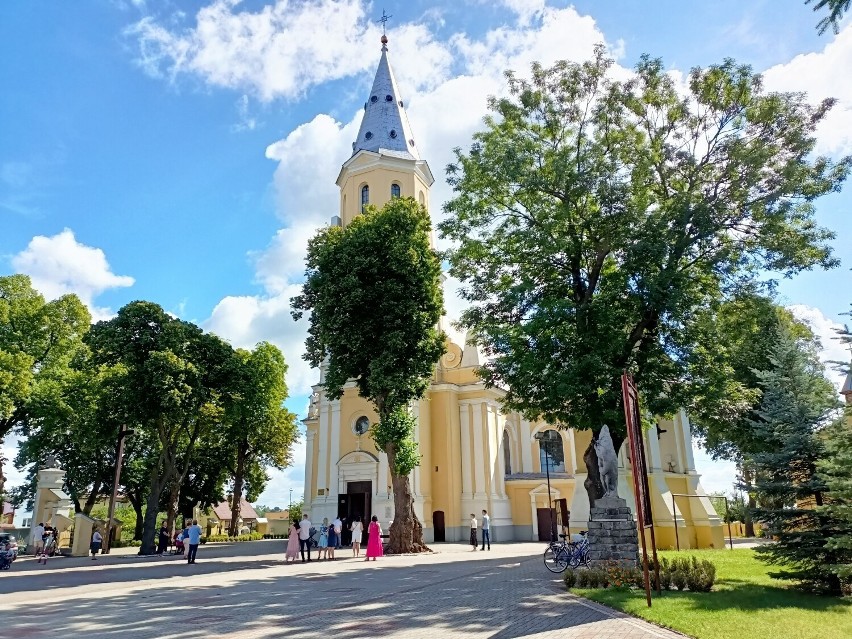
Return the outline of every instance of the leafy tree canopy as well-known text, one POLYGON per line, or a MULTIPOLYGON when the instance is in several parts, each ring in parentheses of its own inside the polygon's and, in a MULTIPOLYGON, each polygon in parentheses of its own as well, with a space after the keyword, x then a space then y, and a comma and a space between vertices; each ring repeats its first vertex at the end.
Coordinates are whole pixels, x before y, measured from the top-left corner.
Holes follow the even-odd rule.
POLYGON ((818 12, 824 9, 828 9, 828 15, 823 16, 819 21, 817 25, 818 33, 821 35, 831 28, 835 34, 839 33, 839 25, 845 14, 849 9, 852 0, 805 0, 805 5, 814 3, 813 11, 818 12))
POLYGON ((509 96, 489 100, 491 113, 467 154, 458 149, 448 172, 456 196, 445 205, 449 218, 439 226, 442 235, 457 243, 448 255, 452 273, 464 283, 462 294, 471 304, 460 320, 489 355, 481 373, 487 383, 509 389, 504 403, 532 418, 598 431, 605 423, 623 437, 619 376, 625 368, 634 372, 647 408, 658 414, 708 399, 733 415, 750 406, 740 387, 714 368, 712 334, 698 317, 735 292, 756 285, 763 268, 791 275, 803 269, 837 265, 828 242, 835 236, 814 221, 814 200, 839 188, 848 175, 852 160, 814 157, 814 131, 834 102, 810 105, 803 94, 767 93, 751 68, 728 60, 705 69, 693 68, 682 91, 657 59, 643 57, 629 80, 619 81, 608 76, 612 62, 600 47, 593 59, 581 64, 559 62, 549 70, 535 63, 530 80, 508 73, 509 96))

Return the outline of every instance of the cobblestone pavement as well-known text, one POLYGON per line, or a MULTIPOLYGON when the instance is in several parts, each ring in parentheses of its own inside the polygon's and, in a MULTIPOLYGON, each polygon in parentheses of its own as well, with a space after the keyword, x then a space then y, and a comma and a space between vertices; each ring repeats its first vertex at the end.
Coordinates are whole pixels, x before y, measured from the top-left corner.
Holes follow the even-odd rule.
POLYGON ((434 554, 383 558, 369 563, 351 558, 351 552, 343 549, 335 562, 284 565, 282 557, 283 542, 271 541, 201 547, 197 564, 190 566, 179 558, 144 558, 125 554, 99 558, 97 562, 86 559, 53 559, 46 567, 29 560, 18 560, 11 571, 0 574, 0 637, 13 639, 66 637, 81 634, 89 639, 200 638, 302 638, 357 639, 376 636, 403 639, 455 637, 502 639, 678 639, 682 636, 568 594, 541 561, 542 544, 525 543, 500 545, 489 551, 472 552, 464 545, 436 545, 434 554))

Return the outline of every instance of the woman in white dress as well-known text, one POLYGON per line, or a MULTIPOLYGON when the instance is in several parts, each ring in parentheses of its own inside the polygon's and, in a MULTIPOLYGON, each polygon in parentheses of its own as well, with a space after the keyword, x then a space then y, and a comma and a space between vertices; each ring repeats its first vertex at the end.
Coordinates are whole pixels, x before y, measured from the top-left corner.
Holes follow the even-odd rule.
POLYGON ((350 527, 352 534, 352 545, 354 557, 360 557, 360 549, 362 537, 363 527, 360 515, 357 515, 350 527))

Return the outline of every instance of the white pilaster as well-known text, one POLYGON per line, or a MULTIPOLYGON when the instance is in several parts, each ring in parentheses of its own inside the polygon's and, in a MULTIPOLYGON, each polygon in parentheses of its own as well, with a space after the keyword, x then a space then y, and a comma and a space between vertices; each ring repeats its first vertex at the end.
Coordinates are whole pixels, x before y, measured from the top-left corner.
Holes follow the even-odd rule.
POLYGON ((474 460, 475 479, 474 490, 474 499, 479 500, 485 500, 487 496, 486 489, 486 467, 485 450, 487 443, 487 434, 483 426, 483 414, 485 407, 484 402, 477 402, 472 404, 472 437, 474 460))
POLYGON ((570 469, 566 467, 566 472, 573 474, 575 474, 577 470, 577 458, 576 451, 575 432, 573 428, 567 430, 567 435, 568 457, 570 461, 570 469))
POLYGON ((330 401, 330 444, 329 477, 328 488, 326 496, 326 501, 333 501, 336 505, 337 501, 337 496, 340 492, 338 463, 340 459, 341 412, 341 404, 339 400, 330 401))
POLYGON ((460 420, 461 448, 462 499, 473 499, 472 476, 472 467, 473 455, 471 449, 470 422, 470 406, 469 402, 459 401, 460 420))
POLYGON ((311 508, 316 491, 316 486, 313 485, 313 462, 314 448, 316 445, 316 439, 315 432, 308 428, 306 432, 306 451, 305 474, 305 478, 303 490, 303 496, 304 502, 307 508, 311 508))
POLYGON ((649 470, 652 472, 662 470, 662 459, 658 436, 656 433, 656 429, 650 429, 645 434, 647 439, 650 464, 649 470))
POLYGON ((380 499, 386 500, 390 499, 390 493, 388 492, 389 472, 389 461, 386 453, 380 450, 378 453, 379 465, 378 463, 377 484, 375 491, 375 495, 380 499))
POLYGON ((692 446, 691 432, 691 428, 688 416, 685 410, 681 408, 678 414, 679 419, 677 420, 679 428, 675 429, 679 432, 683 444, 684 460, 685 473, 692 473, 696 472, 694 457, 692 446))
POLYGON ((520 472, 534 472, 532 453, 532 448, 531 425, 529 421, 525 419, 520 419, 519 441, 521 452, 521 465, 520 472))
POLYGON ((328 402, 322 402, 320 406, 319 423, 319 429, 317 441, 318 451, 317 483, 316 490, 322 489, 326 489, 324 495, 316 498, 315 503, 325 503, 328 490, 330 489, 328 478, 328 464, 330 433, 330 406, 328 402))
MULTIPOLYGON (((414 402, 412 410, 412 414, 415 420, 413 437, 415 442, 419 445, 420 443, 420 427, 419 402, 414 402)), ((418 464, 413 470, 411 475, 412 491, 414 496, 417 497, 421 495, 420 477, 421 471, 420 467, 418 464)), ((423 521, 422 517, 422 513, 420 513, 420 520, 423 521)))

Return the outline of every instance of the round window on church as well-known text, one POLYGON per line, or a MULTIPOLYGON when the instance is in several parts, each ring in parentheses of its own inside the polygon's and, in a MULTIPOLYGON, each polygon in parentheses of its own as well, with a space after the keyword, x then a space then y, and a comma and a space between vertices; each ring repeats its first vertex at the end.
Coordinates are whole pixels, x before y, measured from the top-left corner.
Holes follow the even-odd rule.
POLYGON ((361 436, 367 433, 370 427, 369 417, 362 416, 357 419, 353 425, 353 431, 357 436, 361 436))
POLYGON ((376 103, 378 101, 378 97, 374 95, 375 96, 371 96, 370 100, 372 103, 376 103))
POLYGON ((387 96, 386 94, 385 100, 388 102, 393 102, 393 96, 389 94, 387 96))
POLYGON ((365 139, 369 140, 372 139, 373 135, 372 132, 368 131, 365 135, 365 139))
POLYGON ((397 137, 397 133, 396 131, 392 129, 389 134, 392 139, 394 139, 397 137))

